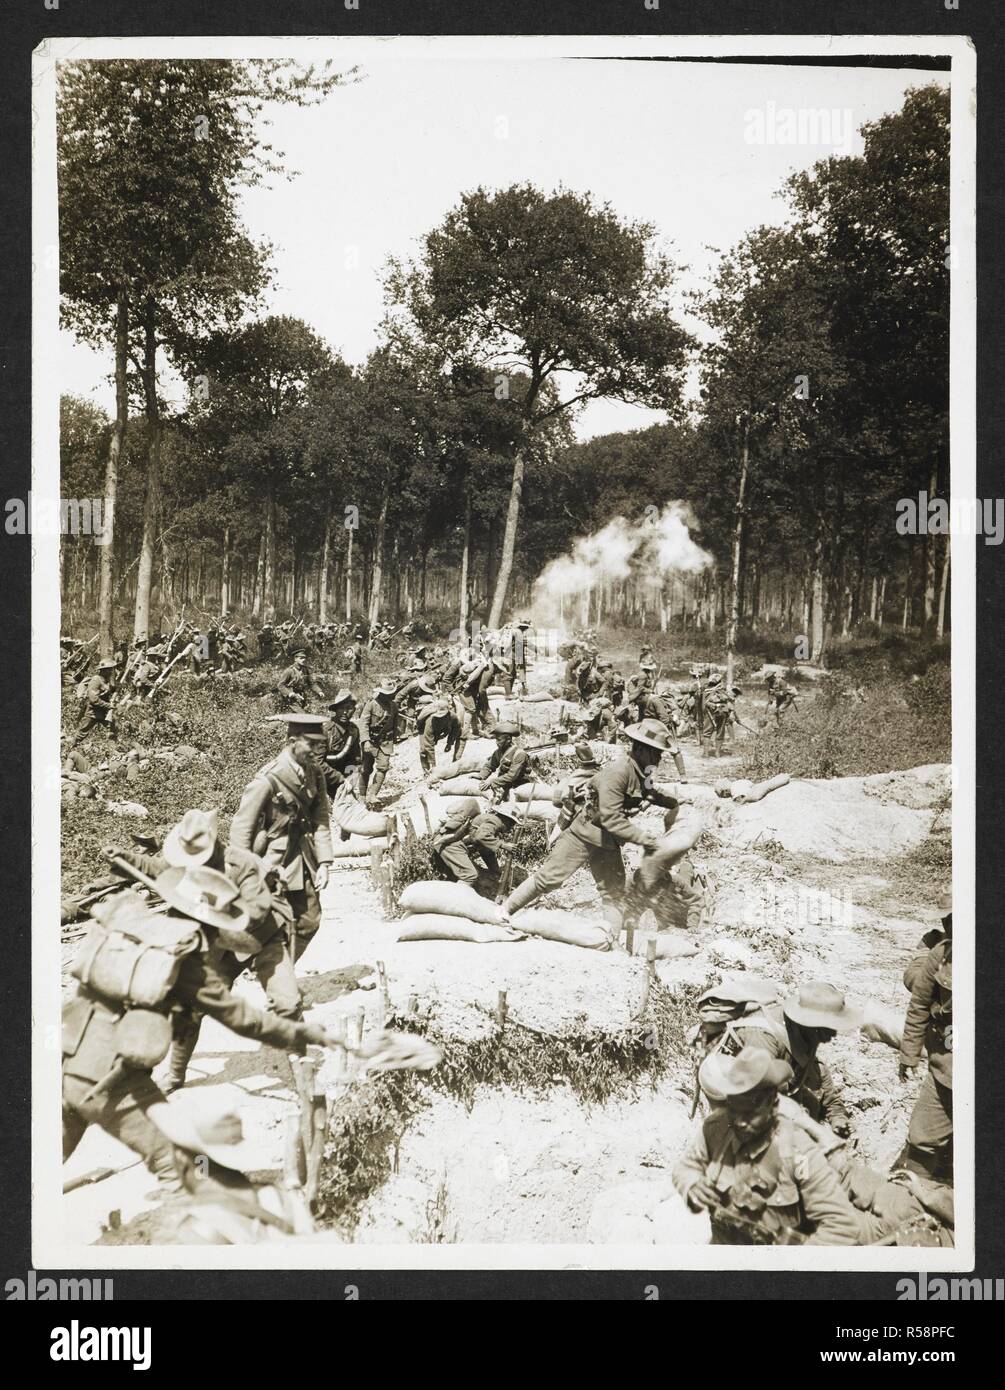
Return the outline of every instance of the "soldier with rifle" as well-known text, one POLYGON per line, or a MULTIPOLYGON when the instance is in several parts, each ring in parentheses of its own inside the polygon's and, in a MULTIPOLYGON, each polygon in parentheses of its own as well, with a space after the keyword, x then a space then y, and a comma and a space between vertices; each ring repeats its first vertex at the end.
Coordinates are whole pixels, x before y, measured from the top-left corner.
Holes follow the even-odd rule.
POLYGON ((323 698, 324 692, 314 679, 307 663, 307 653, 303 647, 297 647, 292 654, 292 664, 281 673, 276 689, 283 707, 290 710, 303 710, 309 698, 312 694, 318 698, 323 698))
MULTIPOLYGON (((169 831, 159 855, 109 847, 103 851, 117 873, 149 885, 166 869, 209 867, 225 874, 238 890, 237 902, 248 917, 247 933, 258 942, 253 953, 239 953, 214 947, 212 953, 213 964, 230 986, 245 968, 252 970, 265 991, 272 1013, 294 1021, 303 1020, 302 1000, 295 976, 292 955, 293 916, 278 871, 268 869, 258 856, 235 845, 224 845, 219 837, 218 813, 192 809, 169 831)), ((164 1089, 169 1093, 184 1086, 188 1064, 197 1044, 202 1019, 193 1014, 175 1029, 169 1076, 164 1089)))
POLYGON ((115 694, 116 688, 114 681, 117 664, 112 657, 102 657, 98 663, 97 672, 88 680, 83 694, 81 714, 71 747, 83 740, 92 729, 100 725, 113 740, 117 733, 114 715, 115 694))
POLYGON ((493 885, 501 885, 502 875, 500 860, 507 853, 501 838, 508 835, 517 819, 517 809, 510 804, 501 804, 484 813, 476 797, 460 799, 460 805, 452 809, 434 834, 431 855, 434 862, 451 880, 464 883, 478 890, 485 877, 476 865, 475 856, 482 862, 493 885))
POLYGON ((817 1143, 803 1129, 779 1111, 778 1094, 792 1080, 792 1067, 761 1049, 746 1046, 735 1058, 712 1052, 699 1067, 699 1084, 715 1108, 699 1125, 687 1149, 673 1170, 673 1183, 691 1210, 709 1212, 713 1244, 745 1245, 760 1244, 858 1245, 872 1239, 873 1227, 869 1219, 855 1209, 817 1143))

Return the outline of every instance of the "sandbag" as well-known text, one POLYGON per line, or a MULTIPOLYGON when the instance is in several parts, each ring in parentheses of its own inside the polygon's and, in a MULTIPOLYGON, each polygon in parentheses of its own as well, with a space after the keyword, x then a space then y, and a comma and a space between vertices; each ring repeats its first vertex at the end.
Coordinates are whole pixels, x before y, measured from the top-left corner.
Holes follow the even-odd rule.
POLYGON ((476 921, 443 913, 423 912, 409 915, 404 921, 397 940, 403 942, 430 940, 465 941, 482 944, 520 941, 524 938, 521 933, 495 923, 476 921))
POLYGON ((440 786, 444 781, 457 778, 479 772, 487 757, 487 752, 485 757, 471 756, 452 762, 446 762, 436 767, 427 774, 424 780, 428 786, 440 786))
POLYGON ((498 924, 501 916, 500 907, 483 897, 468 885, 454 882, 434 880, 414 882, 406 886, 399 898, 399 906, 408 914, 442 914, 463 918, 473 922, 498 924))
POLYGON ((544 909, 524 909, 513 918, 513 925, 528 935, 584 948, 605 951, 611 949, 607 930, 598 924, 581 921, 566 913, 544 909))
MULTIPOLYGON (((699 953, 699 948, 694 942, 675 932, 668 932, 657 935, 656 960, 692 957, 699 953)), ((635 935, 632 955, 644 957, 647 955, 647 944, 648 938, 644 935, 635 935)))
POLYGON ((881 1042, 897 1050, 901 1047, 904 1022, 904 1012, 868 1000, 864 1007, 864 1018, 860 1030, 864 1036, 871 1040, 881 1042))
POLYGON ((458 796, 470 796, 479 794, 481 778, 469 776, 456 777, 438 782, 437 789, 440 795, 449 797, 458 796))
POLYGON ((524 695, 520 697, 522 703, 550 703, 555 697, 547 691, 537 691, 532 693, 524 695))
POLYGON ((549 801, 532 800, 528 805, 525 813, 528 819, 544 821, 549 824, 554 824, 558 819, 561 809, 549 801))
POLYGON ((333 858, 337 860, 367 857, 374 848, 383 850, 388 847, 388 836, 370 836, 352 835, 348 840, 344 841, 335 838, 333 842, 333 858))
POLYGON ((520 802, 552 800, 556 787, 551 784, 539 782, 527 782, 515 788, 512 793, 513 799, 520 802))
POLYGON ((388 815, 369 810, 343 784, 339 789, 331 802, 331 822, 339 828, 361 836, 383 836, 387 834, 388 826, 388 815))
POLYGON ((747 779, 741 779, 733 783, 731 787, 732 800, 740 805, 759 801, 770 792, 788 784, 790 780, 789 774, 780 774, 772 778, 752 785, 747 779))

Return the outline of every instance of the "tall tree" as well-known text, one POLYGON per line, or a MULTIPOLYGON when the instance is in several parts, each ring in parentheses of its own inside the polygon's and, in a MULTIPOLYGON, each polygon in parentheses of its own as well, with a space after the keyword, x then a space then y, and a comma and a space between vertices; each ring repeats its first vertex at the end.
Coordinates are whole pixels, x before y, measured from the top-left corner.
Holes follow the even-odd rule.
POLYGON ((674 264, 656 249, 651 225, 621 221, 607 204, 596 206, 589 196, 561 190, 549 196, 525 183, 492 193, 482 188, 468 194, 425 239, 419 260, 409 267, 393 263, 388 276, 391 333, 437 346, 449 363, 490 373, 497 398, 510 401, 522 429, 514 457, 500 564, 489 619, 490 627, 501 623, 513 564, 527 456, 536 431, 550 418, 593 398, 610 397, 671 410, 678 410, 690 336, 673 320, 669 300, 674 264), (560 378, 572 379, 569 393, 561 397, 556 386, 560 378), (514 391, 513 382, 518 373, 526 383, 514 391))

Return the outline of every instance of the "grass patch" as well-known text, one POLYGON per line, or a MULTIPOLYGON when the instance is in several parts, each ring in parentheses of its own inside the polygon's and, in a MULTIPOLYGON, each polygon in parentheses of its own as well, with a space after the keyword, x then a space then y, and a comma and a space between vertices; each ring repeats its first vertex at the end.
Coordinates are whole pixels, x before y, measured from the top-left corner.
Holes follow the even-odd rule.
POLYGON ((644 1015, 629 1028, 615 1033, 586 1030, 558 1037, 544 1037, 513 1024, 471 1043, 440 1035, 433 1021, 412 1015, 396 1015, 388 1025, 424 1034, 443 1049, 441 1064, 430 1073, 389 1073, 375 1076, 351 1088, 334 1107, 320 1180, 318 1208, 319 1224, 353 1234, 363 1204, 396 1170, 398 1150, 403 1136, 418 1114, 438 1095, 450 1096, 470 1111, 480 1086, 506 1087, 518 1093, 543 1096, 560 1084, 569 1088, 580 1104, 587 1108, 636 1094, 643 1084, 652 1086, 669 1073, 689 1084, 693 1059, 685 1036, 696 1020, 695 1004, 701 988, 681 985, 672 991, 657 981, 651 987, 644 1015))

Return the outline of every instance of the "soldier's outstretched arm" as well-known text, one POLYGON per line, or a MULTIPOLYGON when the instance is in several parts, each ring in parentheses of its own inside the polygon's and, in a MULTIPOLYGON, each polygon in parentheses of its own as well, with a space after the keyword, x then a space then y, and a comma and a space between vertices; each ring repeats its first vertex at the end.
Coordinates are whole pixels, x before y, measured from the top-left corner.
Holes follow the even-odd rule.
POLYGON ((315 1040, 318 1031, 307 1025, 293 1022, 274 1014, 262 1012, 242 998, 232 993, 225 981, 200 953, 184 957, 173 993, 185 1005, 195 1012, 207 1015, 239 1035, 290 1051, 302 1053, 307 1043, 315 1040))

